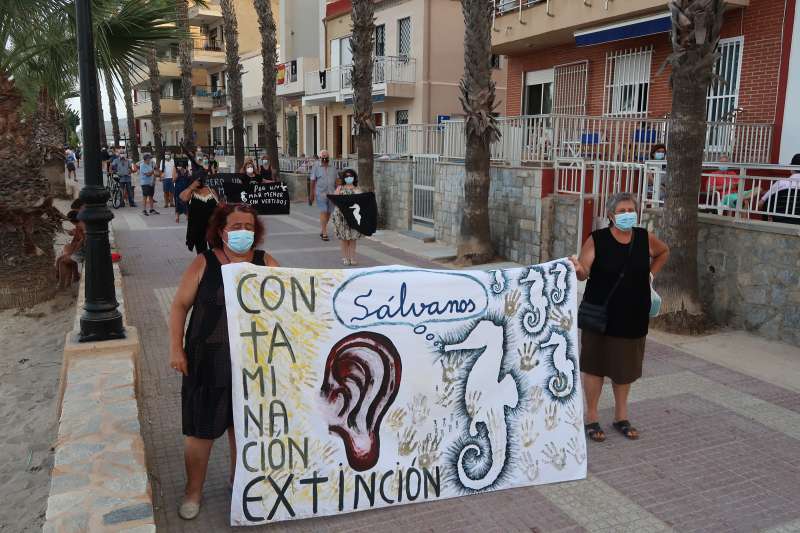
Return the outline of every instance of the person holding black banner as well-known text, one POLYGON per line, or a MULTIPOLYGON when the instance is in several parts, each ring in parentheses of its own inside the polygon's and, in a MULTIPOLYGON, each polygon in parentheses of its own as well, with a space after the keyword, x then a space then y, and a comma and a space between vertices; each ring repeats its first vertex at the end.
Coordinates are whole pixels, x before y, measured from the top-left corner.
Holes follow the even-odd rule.
POLYGON ((219 202, 216 193, 206 185, 204 177, 198 177, 184 190, 180 193, 179 198, 188 205, 186 244, 190 251, 195 250, 197 254, 201 254, 207 250, 206 231, 211 217, 219 202))
POLYGON ((265 155, 260 157, 257 173, 259 177, 262 181, 273 182, 273 174, 270 161, 268 157, 265 155))
POLYGON ((261 266, 278 267, 278 262, 263 250, 256 250, 264 235, 264 227, 253 208, 242 204, 223 204, 214 211, 204 240, 210 243, 211 249, 199 254, 184 273, 171 306, 169 327, 170 333, 170 367, 182 375, 181 399, 182 431, 185 436, 184 451, 187 480, 184 495, 178 511, 180 517, 187 520, 195 519, 200 511, 203 487, 213 442, 227 432, 231 455, 231 469, 230 480, 232 484, 236 462, 236 444, 233 421, 231 360, 224 292, 221 268, 226 264, 246 262, 261 266), (191 309, 191 316, 188 327, 184 329, 187 316, 191 309))
MULTIPOLYGON (((335 233, 340 242, 342 254, 342 265, 357 265, 356 256, 356 246, 357 242, 363 235, 349 225, 339 207, 335 207, 332 217, 335 233)), ((361 194, 362 192, 358 185, 357 173, 352 169, 347 168, 343 171, 342 176, 343 184, 337 187, 335 191, 335 195, 346 195, 361 194)))
POLYGON ((645 229, 636 227, 638 208, 635 198, 629 193, 619 193, 608 199, 607 210, 610 224, 608 228, 594 231, 584 244, 578 257, 571 257, 579 281, 588 280, 584 297, 578 312, 578 326, 582 330, 580 359, 584 394, 586 399, 586 415, 585 432, 590 441, 601 442, 606 439, 599 422, 598 406, 605 377, 611 378, 615 402, 613 427, 628 439, 638 439, 639 433, 628 420, 627 401, 632 383, 641 377, 645 345, 651 311, 651 279, 664 266, 669 254, 668 246, 645 229))

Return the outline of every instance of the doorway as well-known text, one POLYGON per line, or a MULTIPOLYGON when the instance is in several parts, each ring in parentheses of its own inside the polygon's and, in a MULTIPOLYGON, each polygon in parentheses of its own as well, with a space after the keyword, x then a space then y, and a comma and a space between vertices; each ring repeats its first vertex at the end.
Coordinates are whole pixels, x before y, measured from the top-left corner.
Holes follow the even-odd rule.
POLYGON ((298 149, 298 133, 297 114, 287 116, 287 148, 289 156, 293 157, 297 157, 298 149))
POLYGON ((342 159, 343 130, 342 115, 338 115, 333 117, 334 118, 333 133, 333 155, 335 159, 342 159))
POLYGON ((306 122, 304 134, 304 148, 306 156, 312 157, 318 153, 318 120, 317 115, 306 115, 306 122))

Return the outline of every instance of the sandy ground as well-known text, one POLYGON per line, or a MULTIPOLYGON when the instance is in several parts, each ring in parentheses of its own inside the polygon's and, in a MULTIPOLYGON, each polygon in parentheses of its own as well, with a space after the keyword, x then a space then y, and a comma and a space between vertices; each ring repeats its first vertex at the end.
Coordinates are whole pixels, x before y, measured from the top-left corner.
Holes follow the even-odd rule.
MULTIPOLYGON (((41 531, 45 514, 53 459, 52 448, 57 436, 56 401, 65 335, 72 327, 76 311, 77 284, 70 289, 61 291, 52 299, 28 309, 0 311, 0 436, 0 531, 9 533, 41 531)), ((59 234, 56 249, 60 249, 67 237, 59 234)), ((58 207, 64 210, 64 206, 60 201, 58 207)))

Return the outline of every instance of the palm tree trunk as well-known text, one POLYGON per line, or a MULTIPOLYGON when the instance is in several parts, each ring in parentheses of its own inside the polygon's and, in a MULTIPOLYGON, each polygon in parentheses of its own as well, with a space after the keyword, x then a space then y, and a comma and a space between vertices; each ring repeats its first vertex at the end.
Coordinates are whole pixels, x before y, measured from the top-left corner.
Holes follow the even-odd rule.
POLYGON ((263 69, 262 92, 262 102, 266 141, 267 154, 273 167, 273 177, 277 179, 280 175, 279 160, 276 103, 276 72, 277 56, 276 27, 271 7, 270 0, 254 0, 254 6, 258 15, 261 38, 262 63, 263 69))
POLYGON ((353 58, 352 80, 354 95, 354 119, 357 130, 357 137, 356 141, 358 158, 359 186, 365 190, 372 191, 374 187, 373 177, 374 163, 374 153, 373 136, 376 130, 373 117, 372 94, 372 84, 374 60, 373 56, 375 27, 374 22, 374 5, 373 0, 354 0, 352 12, 353 29, 352 34, 353 58))
POLYGON ((65 129, 63 116, 56 103, 52 98, 46 88, 41 88, 37 102, 37 107, 34 119, 34 142, 42 157, 42 170, 49 185, 50 196, 67 198, 67 193, 64 172, 64 161, 63 140, 65 136, 65 129))
POLYGON ((51 297, 56 287, 53 277, 54 252, 53 247, 54 234, 60 228, 63 217, 52 206, 52 200, 48 195, 48 182, 42 171, 42 153, 30 148, 36 144, 32 122, 21 115, 23 100, 13 81, 7 73, 0 71, 0 129, 3 133, 3 141, 0 145, 0 188, 3 192, 0 198, 0 242, 4 244, 0 248, 0 309, 27 307, 51 297))
POLYGON ((493 113, 495 106, 495 85, 491 78, 491 23, 490 3, 485 0, 461 0, 465 24, 464 57, 464 75, 460 84, 460 99, 465 115, 466 147, 465 164, 464 205, 457 247, 457 261, 463 264, 479 264, 488 262, 495 256, 491 240, 488 204, 490 185, 490 145, 500 137, 493 113))
POLYGON ((239 58, 238 27, 234 6, 232 0, 221 0, 220 4, 223 17, 223 29, 225 37, 226 66, 228 80, 227 91, 231 98, 231 115, 233 126, 235 167, 240 169, 244 162, 244 127, 242 86, 241 77, 241 66, 239 58))
MULTIPOLYGON (((120 131, 115 99, 115 94, 112 75, 110 71, 106 71, 105 74, 106 91, 108 96, 114 146, 119 146, 120 140, 120 131)), ((107 142, 105 138, 101 136, 101 143, 104 144, 107 142)))
POLYGON ((147 59, 149 74, 149 89, 151 101, 151 118, 153 130, 154 144, 156 152, 156 158, 158 162, 163 161, 164 151, 162 136, 161 112, 160 95, 161 97, 160 77, 155 46, 149 51, 147 59))
POLYGON ((699 294, 699 276, 697 264, 698 218, 697 204, 706 134, 706 95, 713 73, 713 67, 723 14, 723 0, 674 0, 670 3, 673 25, 673 53, 668 59, 671 65, 672 103, 671 122, 667 150, 667 189, 664 209, 659 230, 663 239, 670 247, 670 259, 659 275, 659 290, 662 296, 662 315, 656 322, 670 330, 684 333, 702 330, 704 326, 704 316, 699 294))
MULTIPOLYGON (((101 143, 101 145, 107 143, 107 135, 105 127, 105 121, 102 103, 101 93, 99 89, 100 86, 99 81, 99 68, 95 72, 96 81, 95 81, 98 88, 97 95, 97 102, 99 118, 98 125, 99 123, 99 132, 101 143)), ((96 149, 93 147, 83 147, 86 149, 96 149)))
POLYGON ((181 78, 181 88, 183 108, 183 142, 190 150, 194 149, 193 99, 192 90, 192 39, 189 32, 188 17, 188 0, 177 0, 177 15, 178 27, 186 35, 180 40, 179 51, 179 59, 181 78))
POLYGON ((128 137, 126 149, 129 158, 133 161, 139 161, 138 139, 136 133, 136 126, 133 109, 132 89, 130 76, 127 70, 123 70, 122 75, 122 89, 124 94, 124 98, 128 128, 128 137))

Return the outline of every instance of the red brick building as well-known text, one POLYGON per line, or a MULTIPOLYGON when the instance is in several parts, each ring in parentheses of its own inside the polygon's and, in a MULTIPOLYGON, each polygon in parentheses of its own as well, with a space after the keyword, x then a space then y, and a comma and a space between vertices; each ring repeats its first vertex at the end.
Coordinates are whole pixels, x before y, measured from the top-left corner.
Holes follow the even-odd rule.
MULTIPOLYGON (((664 117, 671 109, 670 67, 663 62, 671 51, 669 36, 669 15, 663 0, 549 0, 498 0, 494 23, 493 51, 509 57, 507 96, 503 112, 507 116, 552 113, 645 118, 664 117)), ((766 123, 772 125, 772 160, 776 159, 780 139, 795 0, 732 0, 727 2, 716 72, 726 83, 714 82, 708 96, 708 120, 714 122, 766 123)))

